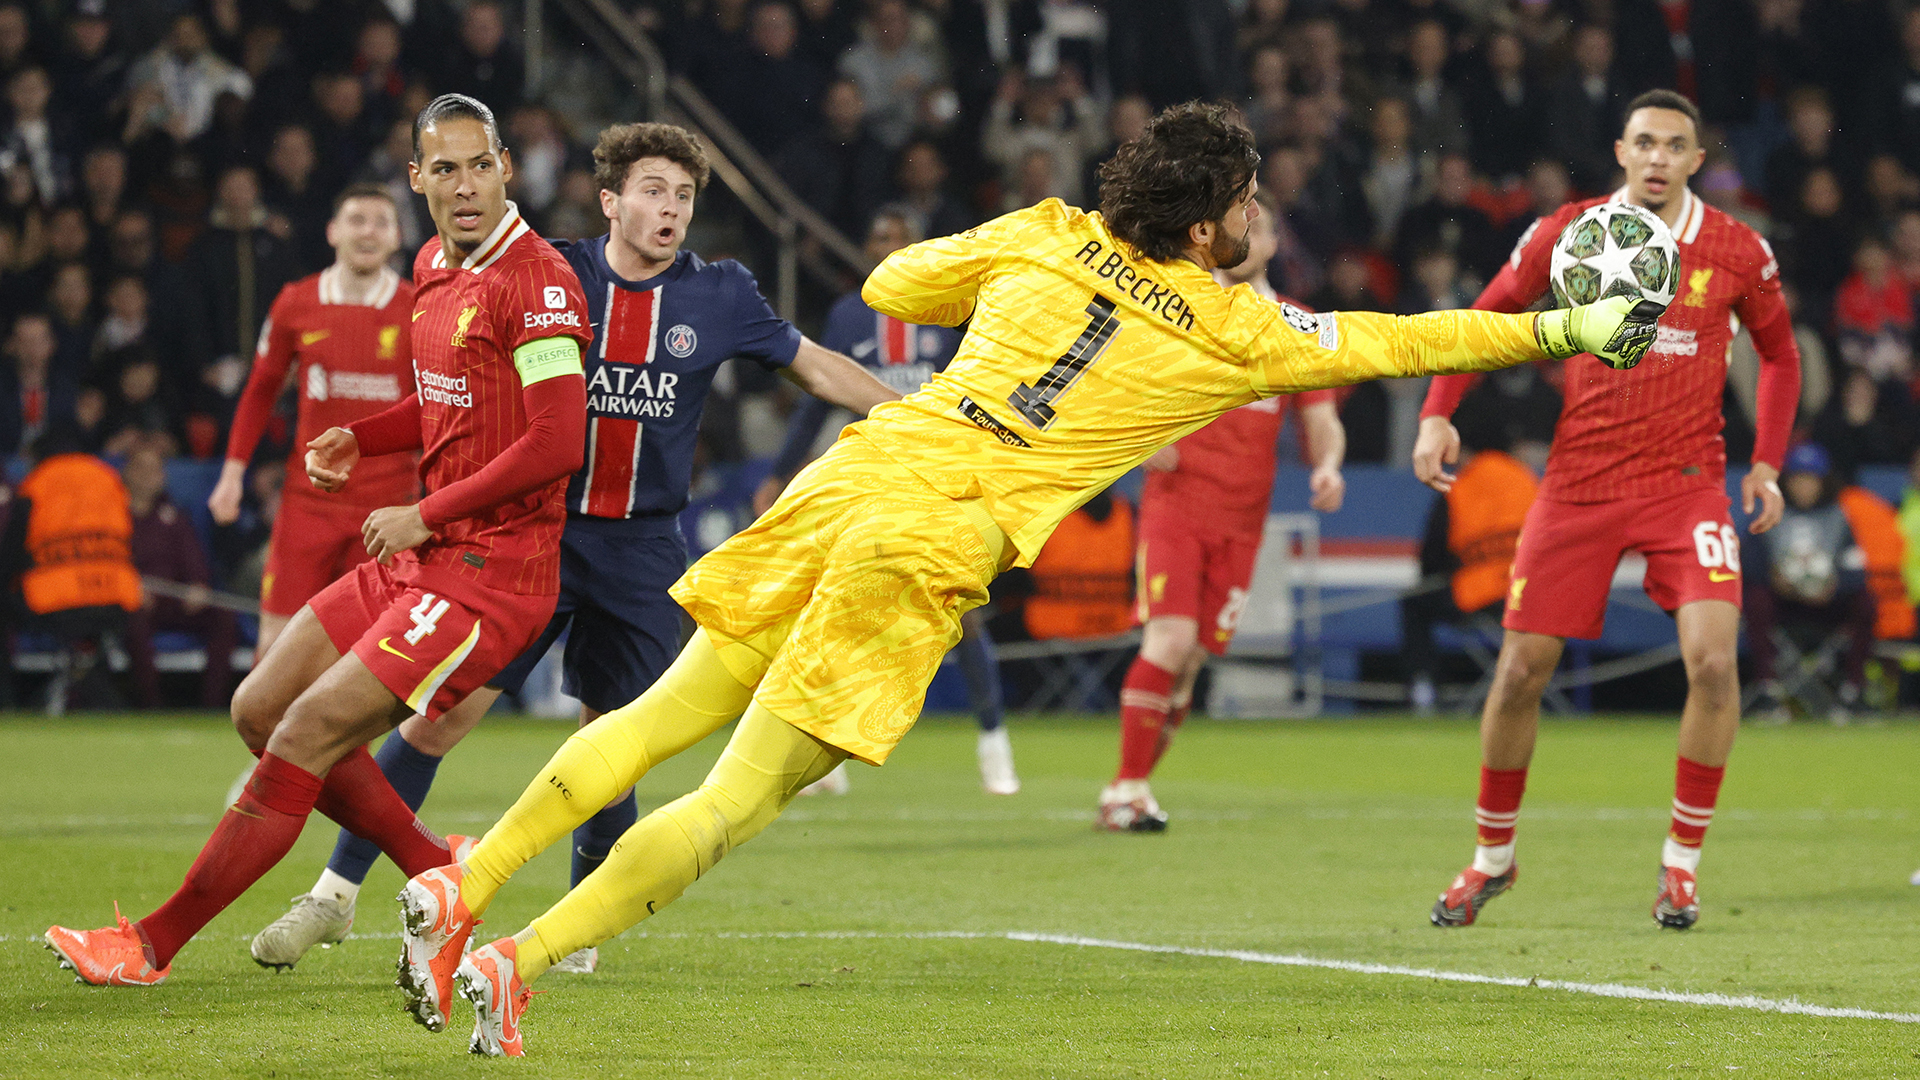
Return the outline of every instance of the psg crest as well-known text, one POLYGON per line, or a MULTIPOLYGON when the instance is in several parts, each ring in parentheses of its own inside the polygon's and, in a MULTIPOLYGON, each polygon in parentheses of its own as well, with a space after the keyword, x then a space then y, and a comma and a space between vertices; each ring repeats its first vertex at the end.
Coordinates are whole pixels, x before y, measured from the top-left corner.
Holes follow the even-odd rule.
POLYGON ((664 340, 667 350, 675 357, 684 358, 690 355, 697 346, 697 333, 687 324, 676 324, 667 331, 664 340))

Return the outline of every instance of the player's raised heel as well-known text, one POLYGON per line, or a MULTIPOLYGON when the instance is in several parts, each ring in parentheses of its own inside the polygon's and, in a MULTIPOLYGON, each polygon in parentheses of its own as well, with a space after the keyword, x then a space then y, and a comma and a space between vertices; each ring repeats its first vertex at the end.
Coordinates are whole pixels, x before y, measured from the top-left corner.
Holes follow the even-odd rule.
POLYGON ((463 959, 455 976, 457 990, 474 1007, 476 1023, 469 1047, 471 1053, 484 1056, 524 1056, 519 1023, 532 994, 519 977, 517 971, 517 943, 511 938, 504 938, 481 947, 463 959))
POLYGON ((354 904, 302 893, 292 899, 293 908, 256 935, 250 945, 250 955, 258 965, 280 971, 289 970, 315 946, 328 947, 345 939, 354 922, 354 904))
POLYGON ((465 872, 458 863, 424 872, 408 882, 399 895, 403 928, 403 945, 396 982, 406 997, 404 1009, 432 1033, 444 1030, 450 1017, 453 976, 463 956, 472 933, 473 921, 458 888, 465 872))
POLYGON ((1654 918, 1662 927, 1680 930, 1690 929, 1698 921, 1697 883, 1694 874, 1682 868, 1663 866, 1660 871, 1660 888, 1652 912, 1654 918))
POLYGON ((1450 887, 1439 897, 1430 912, 1430 920, 1436 927, 1459 927, 1473 924, 1486 903, 1510 889, 1517 880, 1517 864, 1509 867, 1502 875, 1490 876, 1469 867, 1457 875, 1450 887))

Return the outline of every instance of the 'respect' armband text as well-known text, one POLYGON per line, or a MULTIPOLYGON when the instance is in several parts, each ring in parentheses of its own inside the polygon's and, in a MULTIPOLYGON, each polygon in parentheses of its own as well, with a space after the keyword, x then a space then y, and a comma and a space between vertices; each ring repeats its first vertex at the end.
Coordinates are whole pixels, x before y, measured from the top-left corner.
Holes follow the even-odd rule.
POLYGON ((585 376, 578 341, 570 337, 549 337, 526 343, 514 350, 513 361, 524 388, 550 379, 570 375, 585 376))

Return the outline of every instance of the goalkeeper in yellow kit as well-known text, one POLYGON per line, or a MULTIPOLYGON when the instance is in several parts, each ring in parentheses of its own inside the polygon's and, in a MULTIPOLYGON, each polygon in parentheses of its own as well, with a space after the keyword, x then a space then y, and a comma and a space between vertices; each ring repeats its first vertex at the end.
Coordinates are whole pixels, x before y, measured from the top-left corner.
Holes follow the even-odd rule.
POLYGON ((443 1027, 455 988, 476 1007, 475 1052, 517 1054, 528 984, 573 950, 600 943, 652 914, 780 814, 794 794, 849 756, 879 766, 914 722, 940 659, 959 638, 961 614, 986 602, 990 582, 1006 567, 1029 564, 1062 517, 1150 455, 1224 412, 1263 397, 1378 378, 1486 370, 1589 350, 1619 368, 1633 365, 1652 342, 1659 305, 1622 299, 1536 315, 1454 310, 1407 317, 1354 313, 1308 314, 1214 282, 1209 271, 1245 259, 1258 161, 1251 134, 1221 106, 1185 105, 1161 113, 1101 171, 1102 213, 1088 214, 1051 199, 962 234, 912 245, 885 259, 862 291, 875 310, 912 323, 971 324, 953 362, 922 391, 875 409, 796 479, 764 517, 695 564, 671 591, 700 627, 670 670, 639 699, 578 731, 464 861, 414 877, 400 896, 406 928, 401 980, 422 1023, 443 1027), (603 867, 521 932, 462 955, 473 922, 515 870, 667 758, 688 748, 738 716, 741 722, 700 789, 656 810, 626 832, 603 867))

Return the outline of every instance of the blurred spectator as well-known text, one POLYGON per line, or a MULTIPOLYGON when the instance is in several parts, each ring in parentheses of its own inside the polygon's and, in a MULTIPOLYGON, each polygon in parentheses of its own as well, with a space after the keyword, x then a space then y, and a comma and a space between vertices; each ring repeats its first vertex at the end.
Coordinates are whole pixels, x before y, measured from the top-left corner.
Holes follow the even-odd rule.
POLYGON ((1852 224, 1845 215, 1842 188, 1832 169, 1822 166, 1809 171, 1801 185, 1798 202, 1784 215, 1776 216, 1773 242, 1784 276, 1803 289, 1812 311, 1827 312, 1836 288, 1850 270, 1854 245, 1852 224))
POLYGON ((446 49, 441 81, 445 90, 467 94, 487 103, 497 115, 509 115, 521 102, 525 81, 524 63, 517 47, 507 42, 505 20, 501 5, 493 0, 476 0, 463 11, 454 48, 446 49))
POLYGON ((302 103, 310 93, 309 72, 296 63, 295 49, 287 43, 287 30, 277 22, 261 21, 247 28, 242 38, 239 61, 254 89, 249 131, 262 141, 279 125, 302 118, 302 103))
MULTIPOLYGON (((800 48, 822 68, 831 69, 842 54, 854 45, 856 38, 854 11, 856 5, 850 0, 798 0, 800 48)), ((950 14, 961 5, 949 5, 950 14)))
POLYGON ((1876 99, 1877 109, 1871 129, 1879 143, 1894 152, 1910 170, 1920 173, 1920 8, 1908 8, 1901 18, 1899 36, 1899 57, 1878 75, 1876 99))
POLYGON ((1578 28, 1573 37, 1572 66, 1547 93, 1549 149, 1569 166, 1576 190, 1599 193, 1612 187, 1617 170, 1611 147, 1620 132, 1624 105, 1631 95, 1613 72, 1614 46, 1612 33, 1602 25, 1589 24, 1578 28))
POLYGON ((1544 140, 1543 101, 1525 72, 1525 56, 1520 38, 1512 32, 1497 32, 1489 36, 1482 47, 1483 69, 1464 95, 1463 106, 1468 122, 1471 160, 1476 170, 1497 182, 1516 177, 1526 170, 1544 140))
MULTIPOLYGON (((392 194, 398 212, 401 240, 400 258, 407 260, 404 270, 410 267, 413 255, 429 236, 423 197, 411 191, 408 169, 412 154, 411 142, 412 118, 395 119, 388 127, 384 139, 370 154, 356 179, 379 184, 392 194)), ((514 158, 517 166, 519 158, 517 151, 514 158)), ((573 234, 558 234, 563 238, 573 234)))
POLYGON ((591 171, 586 169, 572 169, 562 177, 558 197, 548 214, 545 235, 557 239, 581 239, 595 237, 606 233, 610 227, 599 202, 599 187, 591 171))
POLYGON ((1464 153, 1468 148, 1468 136, 1461 97, 1445 80, 1444 73, 1450 53, 1446 29, 1438 20, 1428 19, 1415 24, 1409 33, 1406 48, 1406 59, 1409 75, 1398 93, 1407 101, 1412 121, 1411 142, 1418 153, 1464 153))
POLYGON ((292 229, 292 244, 299 269, 310 269, 325 265, 331 257, 331 249, 326 245, 325 228, 331 213, 331 197, 321 189, 315 178, 317 159, 312 133, 305 126, 295 124, 282 127, 274 133, 266 163, 263 202, 288 221, 292 229))
POLYGON ((1838 169, 1834 154, 1835 132, 1833 110, 1826 92, 1818 86, 1803 86, 1794 90, 1787 100, 1785 119, 1790 139, 1770 153, 1767 160, 1763 192, 1770 206, 1778 213, 1795 205, 1810 173, 1819 168, 1838 169))
POLYGON ((350 71, 360 84, 369 124, 382 129, 397 119, 412 119, 401 115, 400 103, 407 86, 407 79, 399 63, 403 44, 399 25, 391 19, 377 15, 363 23, 356 39, 354 53, 349 65, 350 71))
POLYGON ((1234 55, 1236 29, 1228 0, 1189 0, 1170 6, 1163 0, 1118 0, 1106 5, 1110 27, 1110 64, 1115 91, 1142 94, 1158 108, 1193 99, 1209 100, 1230 97, 1240 79, 1240 67, 1234 55))
POLYGON ((114 143, 104 143, 89 149, 82 162, 80 199, 85 209, 94 249, 89 258, 97 269, 104 267, 109 245, 108 236, 114 220, 127 206, 127 157, 123 148, 114 143))
MULTIPOLYGON (((1073 206, 1085 206, 1082 185, 1083 165, 1098 148, 1104 136, 1102 117, 1071 67, 1052 79, 1025 79, 1012 71, 1003 79, 988 114, 981 144, 986 156, 1001 167, 1009 187, 1024 187, 1029 179, 1027 160, 1037 152, 1051 158, 1049 191, 1073 206)), ((1032 205, 1023 199, 1016 206, 1032 205)))
POLYGON ((1380 248, 1390 246, 1403 216, 1426 179, 1422 167, 1411 146, 1411 120, 1407 104, 1403 98, 1388 96, 1375 101, 1369 125, 1370 139, 1368 162, 1361 183, 1373 225, 1373 243, 1380 248))
POLYGON ((1107 110, 1105 139, 1103 145, 1092 154, 1087 163, 1083 175, 1083 188, 1089 200, 1097 203, 1099 188, 1098 168, 1112 158, 1119 146, 1138 137, 1142 133, 1153 114, 1151 106, 1143 96, 1131 94, 1116 98, 1107 110))
POLYGON ((1874 605, 1866 586, 1864 558, 1843 511, 1836 503, 1832 463, 1825 449, 1817 443, 1803 443, 1788 454, 1781 480, 1787 504, 1781 521, 1769 532, 1742 539, 1749 570, 1745 579, 1744 604, 1748 643, 1760 689, 1753 711, 1763 716, 1781 717, 1781 689, 1775 671, 1777 646, 1772 636, 1776 627, 1814 627, 1826 632, 1840 631, 1848 636, 1836 722, 1845 722, 1847 708, 1860 700, 1865 665, 1873 642, 1874 605))
POLYGON ((843 79, 830 84, 823 96, 822 121, 787 144, 777 159, 777 167, 797 195, 822 214, 847 236, 863 235, 868 217, 884 200, 888 176, 888 150, 869 132, 862 92, 853 80, 843 79))
POLYGON ((1473 181, 1469 160, 1461 154, 1447 154, 1439 159, 1431 195, 1426 200, 1408 210, 1402 219, 1395 248, 1397 263, 1410 266, 1412 252, 1436 247, 1451 253, 1464 271, 1471 273, 1478 284, 1489 281, 1503 257, 1500 232, 1486 214, 1469 203, 1473 181))
POLYGON ((1470 307, 1477 294, 1462 277, 1459 265, 1453 253, 1441 247, 1432 247, 1416 252, 1395 309, 1402 315, 1470 307))
POLYGON ((71 421, 75 385, 67 373, 55 371, 52 365, 58 345, 52 321, 44 312, 29 311, 16 317, 7 341, 8 368, 0 373, 0 454, 11 456, 22 452, 52 424, 71 421))
POLYGON ((0 5, 0 80, 10 79, 14 72, 37 61, 31 37, 32 23, 25 4, 16 1, 0 5))
POLYGON ((1300 208, 1325 222, 1341 243, 1365 244, 1372 235, 1371 219, 1361 183, 1365 164, 1363 151, 1345 136, 1343 128, 1344 105, 1326 97, 1301 96, 1292 102, 1292 124, 1305 173, 1305 183, 1300 195, 1300 208))
POLYGON ((931 142, 916 139, 903 149, 894 177, 901 198, 889 207, 905 214, 909 220, 911 233, 923 237, 944 236, 963 231, 978 223, 976 215, 952 196, 947 187, 948 168, 938 148, 931 142))
POLYGON ((267 209, 261 204, 258 178, 251 167, 232 165, 221 173, 208 229, 190 251, 186 268, 195 307, 190 328, 192 354, 205 364, 199 371, 188 373, 230 403, 244 381, 260 326, 280 288, 299 275, 293 248, 284 237, 270 230, 267 209))
POLYGON ((1902 211, 1895 217, 1890 230, 1892 253, 1897 271, 1909 285, 1910 289, 1920 289, 1920 209, 1910 208, 1902 211))
MULTIPOLYGON (((941 80, 945 68, 936 52, 912 40, 910 13, 904 0, 878 0, 872 6, 861 40, 838 59, 839 72, 858 86, 872 132, 883 146, 892 149, 903 145, 911 133, 920 92, 941 80)), ((854 235, 862 235, 864 230, 853 230, 854 235)))
POLYGON ((1305 181, 1303 156, 1297 147, 1282 146, 1269 153, 1262 167, 1262 189, 1274 202, 1277 252, 1268 269, 1268 280, 1281 294, 1299 297, 1315 295, 1323 278, 1322 261, 1333 245, 1333 237, 1300 204, 1305 181))
POLYGON ((161 446, 168 457, 179 452, 182 439, 181 411, 170 384, 164 380, 161 366, 151 350, 140 343, 104 356, 97 380, 103 384, 103 414, 98 427, 103 452, 111 456, 123 455, 141 445, 161 446))
POLYGON ((55 268, 46 298, 46 309, 51 319, 57 343, 53 366, 66 379, 78 383, 86 373, 91 360, 91 347, 95 331, 93 287, 89 271, 84 263, 70 261, 55 268))
POLYGON ((1867 237, 1855 250, 1852 273, 1843 281, 1835 297, 1833 323, 1841 358, 1849 365, 1863 369, 1876 381, 1895 379, 1903 382, 1911 380, 1914 315, 1909 285, 1894 267, 1891 255, 1879 238, 1867 237))
POLYGON ((77 137, 89 144, 120 135, 111 112, 127 81, 129 59, 107 14, 105 0, 78 0, 67 22, 65 40, 53 67, 57 98, 75 119, 77 137))
POLYGON ((239 638, 233 614, 207 605, 204 595, 212 582, 206 555, 189 517, 168 498, 164 458, 153 446, 140 446, 128 454, 122 471, 132 518, 131 559, 139 574, 194 588, 186 601, 145 593, 141 606, 128 619, 127 644, 137 703, 144 709, 161 705, 159 679, 155 664, 154 636, 158 632, 190 633, 201 641, 206 655, 199 702, 202 708, 217 709, 225 705, 233 676, 231 659, 239 638))
POLYGON ((1007 212, 1035 205, 1048 198, 1066 198, 1066 181, 1059 171, 1057 158, 1046 150, 1036 148, 1026 151, 1019 161, 1016 173, 1010 178, 1004 194, 1001 210, 1007 212))
POLYGON ((511 144, 514 170, 511 195, 523 212, 530 212, 536 220, 544 222, 544 216, 558 198, 561 181, 568 163, 569 146, 563 122, 551 109, 537 105, 527 105, 516 110, 509 119, 506 137, 511 144))
POLYGON ((1920 434, 1919 420, 1904 388, 1894 383, 1879 384, 1863 369, 1847 368, 1841 377, 1839 392, 1833 395, 1814 422, 1812 429, 1813 438, 1831 451, 1841 470, 1851 474, 1862 464, 1897 464, 1907 461, 1920 434))
MULTIPOLYGON (((362 84, 349 70, 329 70, 315 77, 312 83, 312 97, 315 107, 309 126, 315 151, 314 182, 321 199, 323 215, 329 211, 331 199, 347 182, 382 131, 367 113, 362 84)), ((331 251, 318 251, 321 266, 331 259, 331 251)), ((499 108, 495 116, 512 115, 506 108, 499 108)))
POLYGON ((1570 177, 1565 166, 1557 160, 1542 158, 1532 163, 1526 174, 1527 212, 1516 215, 1510 222, 1501 243, 1509 252, 1518 245, 1535 222, 1550 215, 1574 198, 1570 177))
POLYGON ((709 97, 751 144, 765 152, 776 150, 791 133, 807 125, 817 113, 821 92, 827 80, 827 70, 799 47, 799 20, 793 8, 783 0, 764 0, 754 6, 748 18, 747 40, 740 66, 704 87, 709 97))
POLYGON ((32 177, 34 187, 42 204, 50 205, 69 195, 73 184, 74 158, 77 152, 75 133, 65 117, 50 112, 53 83, 45 68, 30 65, 15 72, 5 86, 11 121, 0 141, 0 171, 22 168, 32 177))
POLYGON ((197 15, 183 14, 174 18, 163 44, 137 61, 129 75, 129 118, 125 140, 131 141, 153 128, 166 133, 177 143, 188 143, 204 133, 213 125, 215 100, 224 92, 245 100, 252 96, 252 84, 245 72, 212 51, 204 22, 197 15))
POLYGON ((1261 146, 1284 140, 1289 134, 1292 96, 1289 85, 1290 65, 1285 47, 1278 40, 1262 44, 1252 50, 1248 64, 1249 93, 1243 111, 1247 125, 1261 146))
POLYGON ((1883 233, 1890 228, 1901 212, 1920 203, 1920 183, 1892 154, 1877 154, 1868 160, 1864 175, 1864 212, 1869 228, 1883 233))
POLYGON ((1289 0, 1251 0, 1245 5, 1241 26, 1236 35, 1238 52, 1249 55, 1263 45, 1284 43, 1287 37, 1287 22, 1290 6, 1289 0))
POLYGON ((90 349, 90 362, 97 362, 103 355, 123 349, 141 342, 145 339, 148 327, 150 298, 143 278, 124 274, 111 280, 104 293, 104 312, 90 349))

